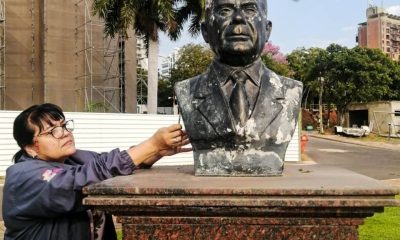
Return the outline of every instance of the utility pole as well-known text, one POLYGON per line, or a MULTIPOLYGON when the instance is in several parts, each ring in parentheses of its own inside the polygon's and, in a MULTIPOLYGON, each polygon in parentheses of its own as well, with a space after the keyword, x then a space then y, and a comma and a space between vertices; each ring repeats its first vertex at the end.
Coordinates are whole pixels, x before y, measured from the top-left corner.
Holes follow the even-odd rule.
POLYGON ((323 108, 322 104, 323 91, 324 79, 325 78, 321 77, 318 79, 320 80, 320 84, 319 99, 319 123, 320 131, 319 129, 320 134, 324 134, 323 119, 323 108))

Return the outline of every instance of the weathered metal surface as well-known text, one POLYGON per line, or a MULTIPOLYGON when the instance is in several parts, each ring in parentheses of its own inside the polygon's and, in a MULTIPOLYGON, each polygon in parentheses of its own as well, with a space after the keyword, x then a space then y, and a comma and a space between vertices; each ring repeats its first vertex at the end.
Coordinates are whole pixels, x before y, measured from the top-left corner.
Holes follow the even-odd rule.
POLYGON ((271 28, 271 22, 267 20, 267 7, 265 1, 227 1, 215 0, 207 4, 206 17, 202 30, 204 39, 209 43, 215 54, 215 59, 207 72, 199 76, 177 83, 175 87, 175 91, 187 132, 194 149, 194 155, 195 175, 206 176, 278 176, 282 174, 285 154, 295 129, 299 112, 302 93, 302 84, 297 81, 277 75, 265 67, 259 58, 265 43, 268 39, 271 28), (236 95, 238 78, 241 78, 242 89, 237 97, 242 99, 233 99, 236 95), (250 112, 234 114, 239 109, 250 112))

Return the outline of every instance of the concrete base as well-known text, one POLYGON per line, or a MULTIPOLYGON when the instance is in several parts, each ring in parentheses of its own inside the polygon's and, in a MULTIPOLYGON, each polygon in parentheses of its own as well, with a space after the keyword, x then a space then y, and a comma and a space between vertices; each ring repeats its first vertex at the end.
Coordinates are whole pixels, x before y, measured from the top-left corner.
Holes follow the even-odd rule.
POLYGON ((385 206, 399 206, 400 202, 394 199, 399 190, 370 178, 342 169, 316 165, 287 165, 282 177, 194 177, 192 167, 163 167, 137 171, 135 175, 115 178, 85 188, 84 192, 90 196, 84 199, 84 204, 93 206, 98 209, 105 210, 117 216, 122 223, 124 239, 271 239, 357 239, 357 229, 366 217, 371 216, 376 212, 381 212, 385 206))

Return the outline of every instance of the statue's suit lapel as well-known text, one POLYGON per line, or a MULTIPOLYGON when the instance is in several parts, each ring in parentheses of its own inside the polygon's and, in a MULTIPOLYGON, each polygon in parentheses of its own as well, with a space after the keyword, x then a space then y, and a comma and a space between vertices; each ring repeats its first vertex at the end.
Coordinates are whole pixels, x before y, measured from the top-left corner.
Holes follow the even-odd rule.
POLYGON ((247 122, 252 124, 251 129, 257 133, 263 133, 266 129, 276 118, 283 109, 282 103, 283 104, 285 96, 284 95, 284 87, 279 77, 274 73, 269 70, 263 66, 259 71, 263 71, 260 75, 262 78, 260 84, 260 91, 252 114, 247 122))
POLYGON ((199 80, 194 87, 194 101, 195 107, 214 129, 218 135, 223 136, 231 132, 232 122, 230 115, 230 111, 222 92, 219 86, 219 84, 215 79, 215 73, 211 70, 200 79, 199 80))

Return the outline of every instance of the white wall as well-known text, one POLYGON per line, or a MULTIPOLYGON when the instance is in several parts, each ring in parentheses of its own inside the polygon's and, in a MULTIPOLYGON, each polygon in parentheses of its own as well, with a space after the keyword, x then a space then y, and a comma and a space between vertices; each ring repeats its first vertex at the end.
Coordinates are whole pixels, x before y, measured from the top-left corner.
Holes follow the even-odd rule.
MULTIPOLYGON (((65 115, 67 119, 73 119, 75 123, 75 129, 74 134, 77 148, 99 152, 108 151, 118 147, 122 150, 126 149, 133 145, 137 144, 149 137, 159 128, 178 122, 178 115, 158 115, 136 114, 100 113, 87 113, 67 112, 65 115)), ((12 164, 12 156, 18 151, 18 147, 12 135, 13 121, 19 112, 13 111, 0 111, 0 176, 4 176, 6 168, 12 164)), ((157 165, 189 165, 193 164, 192 152, 188 152, 165 158, 158 162, 157 165)), ((299 138, 298 127, 288 149, 286 156, 286 161, 300 161, 299 138)))

